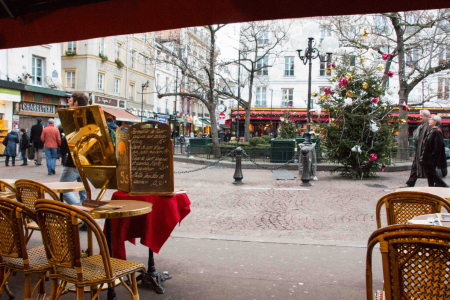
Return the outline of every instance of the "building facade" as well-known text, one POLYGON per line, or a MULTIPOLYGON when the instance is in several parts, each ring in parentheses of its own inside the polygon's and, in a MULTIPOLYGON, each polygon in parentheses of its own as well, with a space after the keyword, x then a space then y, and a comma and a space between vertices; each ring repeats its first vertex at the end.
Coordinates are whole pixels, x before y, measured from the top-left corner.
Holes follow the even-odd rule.
POLYGON ((138 34, 106 37, 87 40, 73 41, 61 43, 63 87, 68 92, 83 92, 89 95, 90 101, 95 105, 101 105, 106 113, 117 121, 122 122, 135 122, 142 117, 144 121, 155 118, 155 107, 152 95, 155 90, 154 78, 155 70, 151 62, 154 55, 153 36, 150 32, 138 34))

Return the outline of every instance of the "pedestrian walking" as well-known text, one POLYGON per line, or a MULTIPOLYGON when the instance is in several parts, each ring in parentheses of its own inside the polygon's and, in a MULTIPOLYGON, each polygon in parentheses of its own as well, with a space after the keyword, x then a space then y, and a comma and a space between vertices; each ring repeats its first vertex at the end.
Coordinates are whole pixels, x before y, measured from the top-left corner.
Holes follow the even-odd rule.
POLYGON ((64 166, 67 160, 67 157, 70 152, 64 132, 62 128, 60 129, 61 139, 60 153, 61 157, 61 165, 63 165, 64 166))
MULTIPOLYGON (((69 152, 62 172, 59 181, 62 182, 74 182, 72 181, 82 182, 81 178, 75 165, 74 164, 72 156, 70 152, 69 152)), ((89 99, 85 93, 72 93, 72 97, 68 99, 68 103, 71 108, 79 107, 88 105, 89 99)), ((80 201, 77 200, 73 192, 68 192, 63 194, 63 199, 70 205, 78 203, 83 201, 87 199, 87 195, 85 190, 79 192, 80 201)), ((68 147, 66 139, 64 137, 61 148, 68 147)))
POLYGON ((34 161, 36 166, 42 165, 42 152, 44 147, 44 143, 41 141, 41 137, 43 129, 42 121, 41 117, 37 119, 37 124, 33 125, 31 129, 30 140, 30 145, 34 146, 35 159, 34 161))
POLYGON ((427 178, 423 166, 419 162, 420 157, 422 156, 423 144, 424 139, 428 134, 431 130, 429 123, 430 113, 428 110, 420 110, 420 119, 421 123, 418 127, 413 133, 413 140, 415 149, 413 161, 410 176, 406 183, 406 187, 414 187, 416 182, 418 178, 427 178))
POLYGON ((43 129, 41 136, 41 140, 44 144, 44 150, 46 158, 46 163, 48 171, 48 175, 56 175, 55 167, 56 169, 56 160, 58 157, 58 149, 61 145, 61 141, 60 134, 58 129, 54 127, 54 119, 48 119, 48 126, 43 129))
POLYGON ((30 146, 30 139, 27 133, 25 128, 23 128, 21 129, 22 135, 20 141, 20 147, 21 153, 23 160, 23 162, 21 166, 25 166, 28 165, 27 161, 28 161, 26 153, 27 150, 30 146))
POLYGON ((113 119, 112 117, 108 117, 106 120, 107 124, 107 127, 110 135, 111 141, 113 143, 114 149, 116 145, 116 129, 120 128, 119 127, 119 126, 115 124, 113 119))
POLYGON ((18 134, 16 131, 12 130, 13 131, 9 132, 3 141, 3 145, 5 146, 4 153, 3 153, 6 157, 5 162, 5 166, 8 167, 9 165, 9 158, 11 157, 12 162, 12 166, 15 166, 15 158, 17 153, 16 148, 17 150, 17 144, 19 143, 19 139, 18 134))
POLYGON ((447 176, 447 163, 445 155, 445 149, 444 138, 442 133, 438 127, 441 123, 441 118, 436 115, 432 115, 429 119, 430 130, 424 139, 422 148, 422 154, 420 158, 419 162, 422 166, 425 172, 429 187, 449 187, 441 178, 437 173, 436 168, 441 169, 443 177, 447 176))

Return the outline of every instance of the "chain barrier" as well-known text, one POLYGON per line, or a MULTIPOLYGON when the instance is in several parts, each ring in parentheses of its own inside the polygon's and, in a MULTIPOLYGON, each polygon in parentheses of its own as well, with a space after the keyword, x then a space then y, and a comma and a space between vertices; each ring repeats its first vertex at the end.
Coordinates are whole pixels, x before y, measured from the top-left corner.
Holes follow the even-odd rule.
POLYGON ((290 160, 283 164, 283 165, 275 167, 268 167, 259 164, 248 155, 245 151, 246 150, 242 150, 243 154, 244 155, 254 164, 260 168, 262 168, 268 170, 276 170, 284 167, 298 159, 300 154, 300 151, 290 160))
POLYGON ((177 171, 173 173, 175 174, 183 174, 190 173, 206 169, 210 167, 212 167, 216 165, 221 161, 228 157, 236 151, 236 149, 234 149, 224 156, 220 158, 220 159, 213 163, 209 165, 203 166, 203 167, 192 170, 184 171, 177 171))

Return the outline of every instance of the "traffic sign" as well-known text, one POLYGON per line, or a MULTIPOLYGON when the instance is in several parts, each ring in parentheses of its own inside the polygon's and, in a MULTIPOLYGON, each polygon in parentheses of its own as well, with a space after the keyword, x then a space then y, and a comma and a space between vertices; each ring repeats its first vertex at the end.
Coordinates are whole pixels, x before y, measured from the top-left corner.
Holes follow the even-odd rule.
POLYGON ((219 119, 220 120, 225 120, 226 115, 224 113, 221 113, 218 115, 219 119))

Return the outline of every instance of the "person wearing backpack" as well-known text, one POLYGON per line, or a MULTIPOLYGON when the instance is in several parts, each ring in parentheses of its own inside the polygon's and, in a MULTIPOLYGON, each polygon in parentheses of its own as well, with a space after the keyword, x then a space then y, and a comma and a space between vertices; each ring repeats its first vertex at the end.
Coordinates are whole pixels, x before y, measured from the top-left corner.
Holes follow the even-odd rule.
POLYGON ((21 129, 22 135, 20 141, 20 148, 23 160, 23 162, 21 166, 25 166, 28 165, 27 161, 26 151, 30 146, 30 139, 27 133, 25 128, 23 128, 21 129))
POLYGON ((3 141, 3 145, 5 146, 4 153, 3 153, 6 157, 5 162, 5 166, 8 167, 9 165, 9 159, 11 156, 12 162, 12 166, 15 166, 15 161, 17 145, 19 142, 18 134, 16 131, 12 130, 7 135, 3 141))

